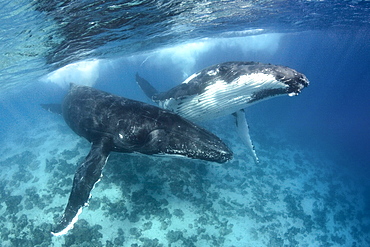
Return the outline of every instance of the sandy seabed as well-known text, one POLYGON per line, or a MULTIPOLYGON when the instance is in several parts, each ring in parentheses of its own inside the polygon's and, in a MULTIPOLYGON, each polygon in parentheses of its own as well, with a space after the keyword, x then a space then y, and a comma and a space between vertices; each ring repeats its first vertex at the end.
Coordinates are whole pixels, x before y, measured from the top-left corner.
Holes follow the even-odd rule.
POLYGON ((89 206, 85 207, 74 228, 66 236, 54 237, 50 233, 54 225, 60 218, 67 202, 75 170, 89 152, 90 144, 72 132, 58 116, 46 116, 41 125, 8 134, 0 147, 0 190, 1 201, 0 208, 1 246, 126 246, 130 247, 169 246, 228 246, 246 247, 269 246, 370 246, 370 216, 366 207, 365 191, 357 185, 357 181, 320 154, 293 146, 271 133, 255 133, 255 143, 261 162, 256 165, 232 129, 227 134, 223 130, 228 123, 221 122, 211 130, 228 143, 235 155, 232 161, 222 164, 168 156, 161 157, 132 154, 112 153, 103 172, 103 177, 92 192, 89 206))

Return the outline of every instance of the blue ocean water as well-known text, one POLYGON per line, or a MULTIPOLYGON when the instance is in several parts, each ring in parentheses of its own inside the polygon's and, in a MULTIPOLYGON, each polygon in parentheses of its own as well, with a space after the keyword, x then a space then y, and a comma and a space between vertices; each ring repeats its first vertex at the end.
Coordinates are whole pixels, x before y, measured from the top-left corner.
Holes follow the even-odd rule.
POLYGON ((370 1, 91 1, 32 1, 0 2, 1 43, 0 48, 0 111, 1 221, 3 246, 158 246, 369 246, 370 214, 370 186, 368 180, 370 173, 370 90, 368 86, 370 79, 370 1), (231 116, 200 124, 222 138, 235 152, 234 160, 224 165, 181 159, 113 154, 108 163, 102 180, 95 189, 91 201, 73 230, 66 237, 53 238, 49 232, 61 215, 67 201, 75 169, 89 151, 89 144, 73 133, 59 117, 43 110, 39 104, 61 102, 71 82, 90 86, 122 96, 152 104, 134 82, 137 71, 162 92, 179 84, 192 74, 208 66, 227 61, 255 61, 289 66, 306 75, 311 84, 297 97, 280 97, 264 101, 245 110, 251 134, 262 162, 257 166, 246 153, 234 130, 229 126, 234 124, 231 116))

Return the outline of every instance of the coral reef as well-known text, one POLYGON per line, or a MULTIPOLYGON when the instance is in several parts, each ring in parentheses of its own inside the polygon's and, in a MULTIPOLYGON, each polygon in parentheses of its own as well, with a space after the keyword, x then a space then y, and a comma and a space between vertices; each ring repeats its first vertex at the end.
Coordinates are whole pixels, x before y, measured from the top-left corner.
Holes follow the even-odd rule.
MULTIPOLYGON (((92 198, 72 230, 66 236, 55 238, 50 234, 53 224, 60 219, 68 198, 76 165, 82 162, 89 149, 89 144, 63 127, 50 128, 44 131, 40 125, 38 132, 23 134, 28 139, 15 139, 15 145, 1 146, 0 211, 1 243, 5 246, 125 246, 136 247, 189 246, 295 246, 365 246, 370 244, 370 237, 366 234, 370 229, 369 203, 369 189, 362 190, 353 179, 333 169, 336 165, 310 151, 304 151, 262 131, 256 139, 261 161, 258 165, 253 164, 251 157, 246 157, 243 147, 233 134, 227 135, 236 158, 222 165, 182 158, 166 156, 162 157, 112 153, 103 172, 103 178, 92 192, 92 198)), ((227 129, 219 125, 213 128, 215 132, 227 129)))

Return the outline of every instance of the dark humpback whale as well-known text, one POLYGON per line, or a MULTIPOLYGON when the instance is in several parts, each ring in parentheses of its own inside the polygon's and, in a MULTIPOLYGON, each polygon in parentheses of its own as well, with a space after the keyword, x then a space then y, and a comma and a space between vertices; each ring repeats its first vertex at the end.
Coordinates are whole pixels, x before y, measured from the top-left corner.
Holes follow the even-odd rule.
MULTIPOLYGON (((224 143, 216 136, 174 113, 151 105, 117 96, 85 86, 72 85, 61 107, 61 112, 66 122, 74 132, 83 137, 93 144, 85 160, 78 168, 74 176, 72 189, 63 216, 52 232, 56 236, 65 234, 72 228, 83 208, 88 202, 91 191, 102 176, 102 170, 111 151, 127 153, 136 152, 150 155, 157 154, 167 154, 185 156, 191 158, 223 163, 232 158, 232 153, 224 143)), ((58 113, 57 105, 42 105, 47 109, 58 113)))
POLYGON ((136 73, 136 81, 146 95, 163 108, 174 112, 190 120, 195 122, 213 119, 224 115, 233 114, 236 118, 237 129, 242 140, 250 149, 256 162, 258 162, 258 158, 256 154, 249 134, 249 130, 243 109, 251 105, 266 99, 281 95, 285 95, 294 96, 299 94, 303 88, 308 86, 309 82, 306 76, 289 67, 255 62, 226 62, 208 67, 192 75, 181 84, 165 92, 159 92, 147 81, 136 73))

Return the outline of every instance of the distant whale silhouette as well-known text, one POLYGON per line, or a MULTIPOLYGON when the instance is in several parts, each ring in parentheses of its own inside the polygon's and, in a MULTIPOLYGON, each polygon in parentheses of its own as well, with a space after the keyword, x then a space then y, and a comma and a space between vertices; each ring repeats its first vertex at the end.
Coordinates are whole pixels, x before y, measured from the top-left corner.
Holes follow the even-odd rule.
POLYGON ((191 158, 224 163, 232 158, 232 153, 226 145, 216 136, 174 113, 151 105, 117 96, 85 86, 72 85, 61 107, 54 104, 42 106, 51 111, 62 114, 66 122, 74 132, 83 137, 93 144, 85 160, 78 168, 74 176, 72 188, 66 208, 60 222, 56 226, 52 233, 57 236, 65 234, 72 228, 83 208, 88 202, 91 191, 102 176, 102 170, 108 158, 109 153, 113 151, 126 153, 135 152, 151 155, 158 154, 165 154, 185 156, 191 158))
POLYGON ((160 93, 147 81, 136 73, 136 81, 146 95, 163 108, 174 112, 192 121, 198 122, 200 121, 209 120, 229 114, 233 114, 236 118, 236 124, 239 135, 244 143, 249 147, 256 162, 258 162, 258 158, 255 151, 249 134, 249 130, 243 109, 253 104, 269 98, 281 95, 285 95, 294 96, 299 94, 303 88, 308 86, 309 82, 306 76, 293 69, 283 66, 253 62, 226 62, 208 67, 192 75, 181 84, 165 92, 160 93))

